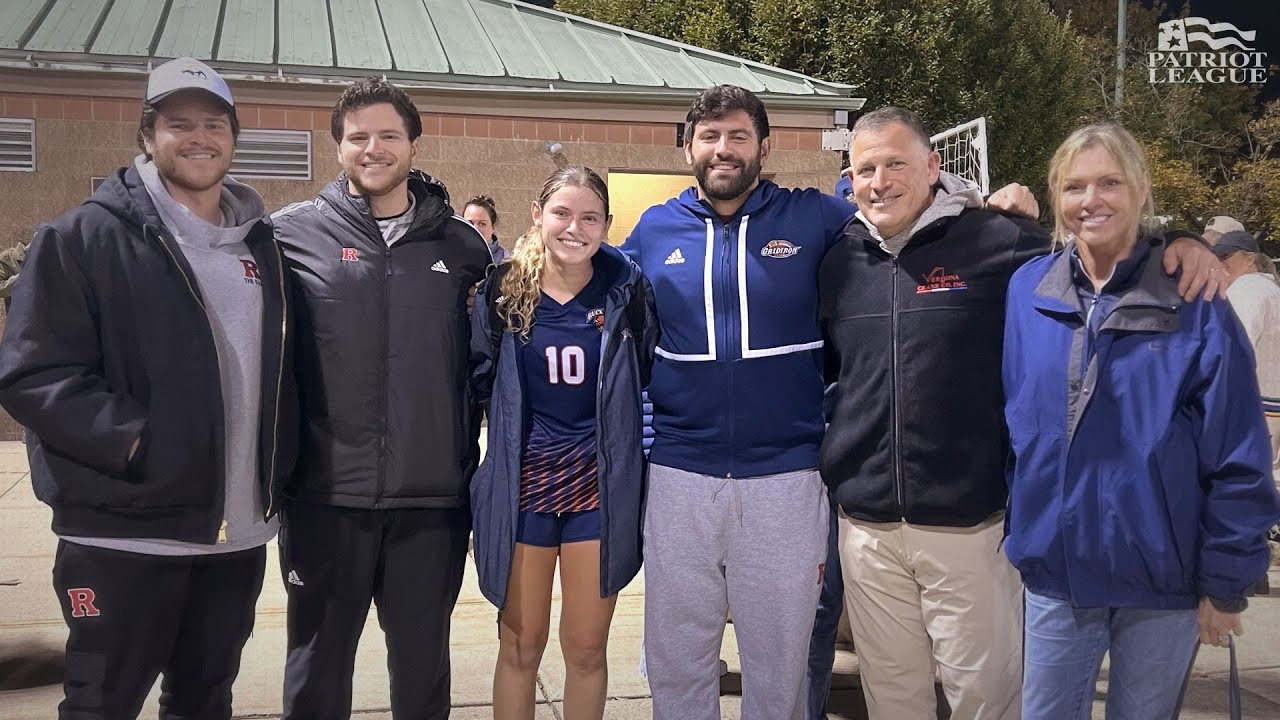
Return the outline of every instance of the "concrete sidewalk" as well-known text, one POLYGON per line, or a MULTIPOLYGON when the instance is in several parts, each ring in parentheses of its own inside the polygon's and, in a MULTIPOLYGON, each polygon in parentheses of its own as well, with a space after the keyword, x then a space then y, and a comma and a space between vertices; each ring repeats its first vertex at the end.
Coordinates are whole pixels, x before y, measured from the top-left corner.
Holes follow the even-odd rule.
MULTIPOLYGON (((49 529, 50 511, 33 497, 22 443, 0 443, 0 717, 4 720, 46 720, 54 716, 61 697, 62 651, 67 633, 49 580, 57 541, 49 529)), ((279 713, 285 643, 285 596, 273 543, 253 637, 246 648, 235 692, 237 718, 274 718, 279 713)), ((453 620, 453 719, 474 720, 491 717, 489 702, 497 641, 494 609, 479 593, 471 563, 453 620)), ((1239 641, 1246 718, 1280 718, 1280 596, 1254 599, 1245 621, 1248 634, 1239 641)), ((643 618, 644 584, 641 576, 620 597, 610 638, 610 699, 606 718, 650 718, 649 690, 637 671, 643 618)), ((355 717, 362 720, 389 719, 385 650, 375 614, 371 611, 360 646, 353 692, 355 717)), ((1226 652, 1203 647, 1182 717, 1188 719, 1226 718, 1226 652)), ((556 634, 560 604, 553 604, 552 634, 539 678, 539 720, 562 719, 563 665, 556 634)), ((865 718, 854 653, 840 649, 828 711, 831 718, 865 718)), ((731 670, 722 682, 723 717, 738 718, 739 664, 731 625, 721 651, 731 670)), ((1102 718, 1106 681, 1099 683, 1094 718, 1102 718)), ((156 690, 141 715, 145 718, 157 717, 156 690)), ((1272 573, 1272 583, 1280 593, 1280 573, 1272 573)))

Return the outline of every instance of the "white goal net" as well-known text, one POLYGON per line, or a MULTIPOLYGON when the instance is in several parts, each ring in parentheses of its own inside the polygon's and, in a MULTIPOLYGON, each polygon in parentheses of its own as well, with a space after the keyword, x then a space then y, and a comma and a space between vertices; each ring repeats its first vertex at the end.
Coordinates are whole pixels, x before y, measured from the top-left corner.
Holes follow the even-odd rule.
POLYGON ((983 197, 989 194, 989 186, 987 148, 987 137, 985 117, 981 117, 932 136, 931 143, 942 159, 941 169, 965 178, 977 184, 983 197))

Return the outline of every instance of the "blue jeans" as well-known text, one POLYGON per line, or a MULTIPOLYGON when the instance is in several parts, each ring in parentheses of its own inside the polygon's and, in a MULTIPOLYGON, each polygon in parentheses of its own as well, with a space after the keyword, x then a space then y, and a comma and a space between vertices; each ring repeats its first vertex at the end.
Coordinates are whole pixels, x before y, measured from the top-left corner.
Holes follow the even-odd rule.
POLYGON ((1067 602, 1025 592, 1025 659, 1023 689, 1023 720, 1090 720, 1095 691, 1095 685, 1104 653, 1110 653, 1106 716, 1108 720, 1166 720, 1174 716, 1198 645, 1197 610, 1152 610, 1128 608, 1074 608, 1067 602))
POLYGON ((843 608, 843 583, 838 544, 837 506, 834 497, 829 496, 831 511, 828 536, 827 555, 823 583, 810 644, 808 666, 806 674, 806 720, 826 720, 825 710, 830 689, 838 628, 843 608))

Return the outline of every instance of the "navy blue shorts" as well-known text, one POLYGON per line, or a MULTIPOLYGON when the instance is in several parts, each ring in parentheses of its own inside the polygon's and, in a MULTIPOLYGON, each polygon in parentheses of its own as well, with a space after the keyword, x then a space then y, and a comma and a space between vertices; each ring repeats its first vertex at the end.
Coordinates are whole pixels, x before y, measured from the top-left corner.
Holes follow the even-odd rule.
POLYGON ((545 513, 530 511, 519 511, 517 533, 516 542, 539 547, 556 547, 568 543, 600 539, 600 513, 597 509, 583 512, 545 513))

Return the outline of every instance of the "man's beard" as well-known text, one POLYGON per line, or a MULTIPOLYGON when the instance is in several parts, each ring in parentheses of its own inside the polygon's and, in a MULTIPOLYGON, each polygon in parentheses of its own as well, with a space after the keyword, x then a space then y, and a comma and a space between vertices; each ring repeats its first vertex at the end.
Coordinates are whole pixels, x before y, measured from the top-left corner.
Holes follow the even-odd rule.
POLYGON ((713 183, 709 179, 712 167, 717 161, 714 156, 708 159, 694 163, 694 172, 700 188, 707 197, 715 200, 726 201, 735 199, 741 196, 758 180, 761 170, 760 158, 757 156, 748 161, 743 162, 735 178, 717 181, 713 183))
POLYGON ((390 178, 384 181, 377 181, 373 184, 366 184, 356 168, 349 168, 346 172, 349 183, 357 192, 359 196, 374 197, 385 195, 393 191, 406 181, 412 168, 410 163, 403 163, 397 159, 392 167, 393 172, 390 178))

